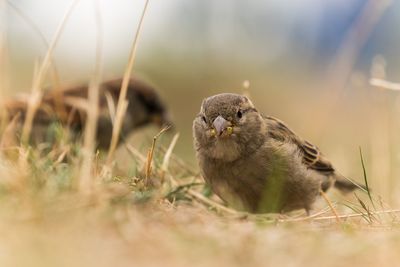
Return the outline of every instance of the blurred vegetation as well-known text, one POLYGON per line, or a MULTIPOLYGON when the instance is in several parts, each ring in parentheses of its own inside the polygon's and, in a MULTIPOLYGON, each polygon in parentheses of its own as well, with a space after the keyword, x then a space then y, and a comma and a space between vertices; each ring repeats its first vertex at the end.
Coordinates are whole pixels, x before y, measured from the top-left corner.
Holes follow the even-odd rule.
MULTIPOLYGON (((105 266, 119 262, 124 266, 131 262, 177 266, 245 265, 264 266, 269 263, 290 266, 299 264, 333 266, 372 266, 398 261, 399 236, 386 231, 398 228, 399 221, 394 208, 399 206, 400 145, 398 139, 400 128, 400 92, 369 85, 370 77, 400 81, 400 56, 397 50, 400 34, 396 29, 400 22, 400 2, 394 0, 387 7, 384 0, 371 10, 383 10, 373 22, 365 40, 354 39, 360 44, 348 55, 343 47, 352 28, 354 37, 362 36, 365 24, 355 27, 366 5, 375 1, 267 1, 201 1, 173 0, 164 2, 151 1, 145 21, 133 75, 142 76, 156 85, 169 107, 180 133, 168 170, 162 169, 165 152, 174 134, 171 130, 158 138, 150 181, 146 181, 146 154, 157 129, 149 128, 132 136, 128 141, 137 151, 133 153, 123 146, 118 152, 110 173, 101 154, 97 156, 92 174, 96 185, 93 195, 86 195, 78 189, 81 154, 80 147, 61 142, 46 153, 38 148, 19 147, 11 156, 17 161, 2 156, 0 169, 1 231, 7 235, 9 255, 2 262, 9 262, 16 252, 27 257, 16 261, 22 265, 53 266, 65 257, 65 266, 77 265, 88 266, 100 261, 105 266), (342 174, 362 182, 366 173, 373 197, 369 199, 366 195, 342 197, 333 192, 331 196, 339 212, 353 214, 338 226, 323 203, 317 205, 315 218, 305 218, 302 213, 255 216, 236 212, 224 207, 203 184, 198 174, 192 146, 191 124, 204 97, 221 92, 247 93, 261 112, 285 120, 295 132, 320 147, 342 174), (360 160, 359 148, 363 151, 365 171, 360 160), (78 243, 78 248, 89 252, 83 256, 75 247, 78 243), (340 58, 350 59, 341 66, 340 58), (379 255, 372 260, 369 255, 379 255)), ((2 52, 0 71, 3 99, 30 90, 36 60, 43 57, 46 47, 28 23, 4 2, 0 19, 2 52)), ((95 40, 92 2, 81 1, 68 22, 54 56, 63 85, 87 83, 93 73, 95 40)), ((126 1, 112 4, 101 0, 104 28, 104 79, 123 75, 141 4, 126 1)), ((13 1, 50 41, 68 2, 39 1, 13 1)))
MULTIPOLYGON (((369 20, 364 21, 365 27, 353 28, 370 2, 355 0, 344 3, 332 1, 321 3, 314 1, 299 3, 272 1, 268 3, 229 1, 216 3, 212 1, 192 2, 176 0, 166 4, 150 2, 133 74, 143 76, 158 86, 161 94, 169 106, 181 136, 176 152, 195 165, 191 131, 192 118, 197 114, 202 99, 212 94, 224 92, 248 92, 261 112, 278 117, 286 122, 300 135, 319 146, 344 175, 360 180, 362 175, 359 165, 358 148, 362 147, 366 157, 367 167, 371 169, 371 186, 397 203, 396 191, 400 189, 397 177, 400 173, 400 147, 396 140, 400 126, 397 119, 400 111, 400 100, 397 92, 381 90, 369 85, 369 78, 377 75, 395 81, 399 79, 400 61, 397 46, 400 36, 395 29, 399 21, 400 4, 394 1, 387 6, 385 1, 375 4, 372 9, 378 16, 365 40, 361 40, 357 51, 353 51, 355 58, 349 65, 351 72, 338 77, 334 71, 335 61, 339 58, 348 34, 355 29, 355 36, 361 36, 369 20), (249 81, 250 86, 248 90, 243 87, 243 81, 249 81), (381 7, 384 13, 378 13, 381 7)), ((67 3, 58 6, 51 4, 54 13, 50 15, 46 11, 25 1, 15 4, 31 21, 31 25, 9 6, 6 10, 6 22, 8 47, 8 95, 14 95, 16 91, 29 90, 32 79, 34 62, 47 48, 32 27, 32 22, 49 41, 60 18, 54 14, 63 14, 67 3)), ((95 48, 93 3, 79 2, 55 51, 57 69, 64 84, 86 83, 93 70, 95 48)), ((111 4, 100 1, 103 26, 104 79, 121 75, 126 65, 129 45, 133 37, 132 28, 137 22, 137 16, 129 16, 128 7, 134 9, 134 14, 138 14, 141 5, 125 2, 111 4)), ((340 73, 341 65, 335 65, 340 73)), ((43 5, 48 4, 46 0, 41 0, 43 5)))

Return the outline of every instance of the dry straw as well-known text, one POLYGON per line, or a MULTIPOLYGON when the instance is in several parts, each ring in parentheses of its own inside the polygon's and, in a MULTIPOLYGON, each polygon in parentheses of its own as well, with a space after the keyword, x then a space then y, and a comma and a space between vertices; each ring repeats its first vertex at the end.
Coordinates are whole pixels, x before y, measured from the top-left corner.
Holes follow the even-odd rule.
POLYGON ((385 80, 383 79, 374 78, 370 79, 370 84, 375 87, 379 88, 384 89, 395 91, 400 91, 400 83, 396 83, 385 80))
POLYGON ((91 193, 93 185, 93 178, 95 178, 92 173, 95 145, 97 130, 97 125, 99 110, 99 96, 100 84, 102 73, 102 66, 103 32, 101 14, 100 8, 98 0, 94 0, 95 6, 94 6, 97 29, 96 61, 94 73, 94 77, 89 87, 88 98, 88 103, 87 118, 85 127, 82 165, 80 179, 80 190, 85 193, 91 193))
POLYGON ((116 110, 116 116, 114 122, 112 134, 112 138, 110 143, 110 147, 108 152, 107 161, 109 165, 111 163, 118 143, 120 132, 124 116, 128 105, 128 101, 126 99, 127 91, 129 83, 135 60, 136 53, 138 41, 142 27, 148 4, 150 0, 146 0, 139 22, 135 35, 134 39, 130 53, 128 64, 125 70, 122 83, 121 88, 116 110))
POLYGON ((31 92, 31 96, 29 100, 28 105, 26 117, 23 127, 22 134, 22 142, 26 144, 29 139, 35 114, 40 104, 42 96, 42 91, 41 87, 44 80, 46 76, 51 60, 54 49, 65 27, 66 23, 72 12, 79 0, 73 0, 70 5, 62 19, 54 35, 53 39, 41 64, 35 76, 34 74, 34 80, 32 86, 31 92))
POLYGON ((151 147, 148 151, 146 161, 146 169, 145 167, 146 173, 145 171, 146 185, 149 181, 152 170, 152 165, 155 147, 156 143, 158 139, 164 132, 168 131, 171 127, 172 126, 167 126, 162 129, 161 130, 157 135, 153 137, 153 139, 151 147))

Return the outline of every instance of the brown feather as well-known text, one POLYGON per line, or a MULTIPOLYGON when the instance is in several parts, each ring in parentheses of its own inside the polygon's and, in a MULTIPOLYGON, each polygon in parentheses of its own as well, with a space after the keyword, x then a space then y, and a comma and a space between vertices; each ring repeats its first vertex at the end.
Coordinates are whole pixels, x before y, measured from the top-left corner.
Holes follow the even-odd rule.
POLYGON ((303 158, 303 163, 309 168, 323 173, 327 175, 333 174, 335 170, 330 162, 320 151, 316 146, 307 141, 302 139, 280 120, 273 117, 268 116, 264 116, 264 118, 267 123, 269 131, 268 131, 270 136, 275 139, 284 142, 291 142, 297 145, 301 154, 303 158))

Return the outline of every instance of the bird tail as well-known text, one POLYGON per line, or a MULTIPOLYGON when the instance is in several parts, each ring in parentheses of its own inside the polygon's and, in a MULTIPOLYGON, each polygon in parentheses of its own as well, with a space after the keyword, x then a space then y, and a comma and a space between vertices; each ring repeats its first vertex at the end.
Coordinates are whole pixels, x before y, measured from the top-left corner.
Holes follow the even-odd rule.
POLYGON ((360 189, 364 191, 367 191, 367 187, 366 186, 359 183, 355 182, 348 178, 343 176, 343 175, 336 173, 335 174, 335 181, 334 186, 344 194, 349 193, 357 189, 360 189))

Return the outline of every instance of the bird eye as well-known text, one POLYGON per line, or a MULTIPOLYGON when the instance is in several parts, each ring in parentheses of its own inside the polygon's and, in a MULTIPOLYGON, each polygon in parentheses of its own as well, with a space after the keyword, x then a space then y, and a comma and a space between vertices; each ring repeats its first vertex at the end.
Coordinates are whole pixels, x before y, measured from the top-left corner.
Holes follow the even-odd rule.
POLYGON ((205 116, 202 116, 202 120, 206 123, 207 123, 207 120, 205 116))
POLYGON ((242 118, 242 112, 243 111, 239 110, 238 109, 237 116, 239 119, 242 118))

